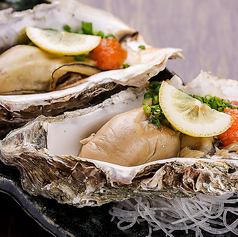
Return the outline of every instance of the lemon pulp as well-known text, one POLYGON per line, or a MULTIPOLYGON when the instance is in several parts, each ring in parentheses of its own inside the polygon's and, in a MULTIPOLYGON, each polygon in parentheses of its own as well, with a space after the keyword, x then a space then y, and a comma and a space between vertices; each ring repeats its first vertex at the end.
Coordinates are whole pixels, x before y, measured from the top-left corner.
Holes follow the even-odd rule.
POLYGON ((174 128, 185 134, 196 137, 209 137, 218 135, 224 132, 230 127, 231 123, 230 116, 224 113, 215 110, 204 104, 198 100, 190 96, 170 85, 166 82, 162 82, 162 84, 159 93, 159 97, 160 105, 165 116, 174 128))
POLYGON ((36 45, 40 48, 48 52, 57 54, 68 55, 77 55, 87 53, 91 51, 98 46, 101 40, 101 37, 99 36, 80 34, 66 32, 51 30, 46 30, 33 27, 26 27, 26 33, 30 40, 36 45))

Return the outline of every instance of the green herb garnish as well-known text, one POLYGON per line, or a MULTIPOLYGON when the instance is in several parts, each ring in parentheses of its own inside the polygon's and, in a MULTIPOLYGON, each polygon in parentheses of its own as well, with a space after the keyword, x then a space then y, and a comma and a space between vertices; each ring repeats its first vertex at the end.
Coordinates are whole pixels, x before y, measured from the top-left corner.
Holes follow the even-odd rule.
POLYGON ((91 22, 87 22, 83 21, 82 22, 80 30, 76 31, 73 31, 69 25, 64 25, 63 28, 65 31, 72 33, 84 34, 93 35, 99 36, 103 38, 106 37, 104 38, 108 38, 110 37, 114 38, 116 37, 112 34, 108 34, 105 36, 104 32, 100 31, 93 30, 93 24, 91 22))
POLYGON ((31 41, 29 41, 27 45, 32 46, 37 46, 31 41))
POLYGON ((144 50, 145 48, 145 46, 144 45, 140 45, 139 48, 144 50))
POLYGON ((82 21, 82 27, 81 27, 83 34, 93 35, 93 27, 91 22, 86 22, 82 21))
POLYGON ((198 96, 189 94, 192 97, 197 99, 203 103, 207 105, 213 109, 214 109, 220 112, 223 112, 225 108, 227 108, 238 109, 238 107, 232 106, 229 100, 221 99, 215 96, 207 95, 203 97, 198 96))
POLYGON ((75 55, 75 60, 78 61, 85 61, 85 55, 83 54, 81 55, 75 55))
POLYGON ((65 31, 70 32, 71 32, 71 27, 68 25, 64 25, 63 28, 65 31))
POLYGON ((151 81, 149 85, 149 91, 147 91, 144 95, 144 99, 142 103, 144 105, 143 108, 144 111, 147 116, 150 116, 152 123, 156 124, 159 127, 157 128, 161 128, 161 121, 163 121, 163 123, 169 124, 168 120, 166 118, 163 113, 159 103, 159 89, 161 85, 162 84, 158 81, 151 81))
POLYGON ((130 65, 128 64, 123 64, 123 67, 124 69, 130 67, 130 65))
POLYGON ((95 32, 97 36, 101 36, 103 38, 104 37, 104 33, 101 31, 97 31, 99 32, 95 32))
MULTIPOLYGON (((156 124, 159 128, 161 127, 161 123, 169 124, 169 122, 164 115, 159 103, 159 92, 161 84, 161 82, 157 81, 151 81, 148 87, 148 91, 144 94, 144 98, 142 104, 144 105, 143 108, 144 111, 147 116, 150 116, 152 123, 156 124)), ((229 100, 221 99, 215 96, 207 95, 203 97, 189 94, 189 96, 190 96, 197 99, 203 103, 216 110, 220 112, 223 112, 226 107, 234 109, 238 109, 238 107, 232 106, 229 100)))
POLYGON ((152 98, 153 97, 153 93, 149 91, 144 94, 144 99, 148 98, 152 98))
POLYGON ((114 38, 116 37, 112 34, 108 34, 104 37, 107 38, 111 38, 109 37, 114 38))

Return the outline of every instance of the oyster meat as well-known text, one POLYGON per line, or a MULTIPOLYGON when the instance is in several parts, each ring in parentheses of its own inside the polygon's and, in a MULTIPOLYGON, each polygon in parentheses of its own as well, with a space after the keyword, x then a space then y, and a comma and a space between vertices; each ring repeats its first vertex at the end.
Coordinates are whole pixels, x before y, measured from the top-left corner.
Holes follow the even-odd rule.
POLYGON ((168 127, 163 125, 158 130, 158 126, 150 122, 143 110, 142 106, 139 107, 124 113, 118 115, 109 120, 94 136, 94 134, 82 141, 83 146, 79 154, 80 157, 101 160, 110 163, 126 166, 135 166, 161 159, 165 159, 177 156, 180 150, 180 144, 179 133, 168 127))
MULTIPOLYGON (((1 94, 36 93, 46 92, 51 90, 55 90, 59 78, 68 72, 66 71, 77 72, 82 75, 89 76, 98 73, 102 71, 94 66, 92 62, 88 61, 86 62, 80 63, 74 60, 74 57, 67 57, 48 53, 36 47, 25 45, 18 45, 13 47, 5 52, 0 56, 0 63, 2 70, 0 75, 0 79, 1 87, 0 92, 1 94)), ((83 83, 83 79, 79 79, 79 83, 83 83)))
MULTIPOLYGON (((238 191, 237 177, 238 171, 238 154, 227 150, 226 157, 220 152, 195 158, 172 157, 130 167, 94 159, 85 158, 77 155, 80 149, 80 141, 98 131, 102 125, 115 115, 134 109, 142 102, 144 92, 143 88, 128 88, 128 89, 112 96, 98 105, 65 113, 59 116, 53 117, 41 116, 24 126, 9 133, 0 143, 1 160, 7 165, 12 165, 18 167, 21 173, 22 187, 32 195, 41 195, 48 198, 54 198, 60 203, 68 203, 78 207, 87 206, 95 206, 117 200, 122 200, 143 195, 150 198, 161 196, 171 198, 185 196, 190 197, 199 192, 212 195, 219 195, 238 191)), ((212 140, 201 141, 202 152, 210 152, 212 140)), ((174 77, 169 83, 178 85, 182 84, 178 77, 174 77)), ((208 84, 212 88, 213 80, 206 79, 208 84)), ((220 87, 221 91, 225 83, 231 83, 225 79, 220 87)))
MULTIPOLYGON (((54 1, 50 4, 41 4, 30 10, 19 12, 4 11, 0 20, 1 35, 0 36, 0 61, 2 61, 0 68, 0 78, 1 84, 6 86, 1 88, 0 103, 0 136, 3 138, 10 130, 21 126, 40 115, 51 116, 59 115, 66 111, 69 111, 93 105, 114 94, 129 87, 143 87, 151 77, 155 76, 165 69, 168 58, 182 58, 181 49, 169 48, 155 48, 147 44, 138 32, 112 15, 101 10, 83 5, 76 1, 70 0, 62 0, 60 1, 54 1), (9 63, 5 60, 10 51, 31 48, 30 51, 41 51, 26 45, 19 45, 27 42, 25 27, 30 26, 46 29, 51 28, 62 31, 65 24, 70 24, 72 29, 78 29, 83 21, 92 23, 94 31, 102 31, 106 34, 112 34, 121 42, 121 47, 127 51, 127 57, 124 64, 130 64, 130 67, 123 69, 104 71, 102 72, 96 68, 93 62, 76 62, 71 58, 55 56, 40 52, 42 64, 41 65, 34 60, 29 64, 25 63, 23 67, 16 62, 20 57, 18 59, 11 56, 9 63), (64 77, 69 75, 71 79, 70 86, 66 83, 66 87, 62 86, 57 86, 57 82, 64 82, 64 77), (145 45, 145 50, 139 49, 138 45, 145 45), (31 82, 25 78, 29 73, 31 82), (14 89, 12 85, 21 85, 14 89), (9 76, 10 83, 5 83, 9 76), (23 92, 28 94, 18 94, 23 92), (19 83, 19 80, 25 82, 19 83), (32 70, 28 70, 30 66, 32 70)), ((22 63, 28 61, 21 58, 22 63)))

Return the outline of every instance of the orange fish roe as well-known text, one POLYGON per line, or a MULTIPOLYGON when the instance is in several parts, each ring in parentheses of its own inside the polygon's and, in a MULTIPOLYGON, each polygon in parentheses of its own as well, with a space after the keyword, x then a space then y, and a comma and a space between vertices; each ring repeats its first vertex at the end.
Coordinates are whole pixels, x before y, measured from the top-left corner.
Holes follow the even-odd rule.
POLYGON ((230 102, 231 106, 236 107, 238 107, 238 101, 232 101, 230 102))
POLYGON ((222 141, 222 145, 226 146, 231 144, 235 142, 238 142, 238 109, 235 109, 225 108, 224 111, 226 113, 230 115, 231 115, 231 127, 226 131, 218 136, 218 138, 222 141))
POLYGON ((97 62, 97 66, 99 69, 106 70, 110 70, 119 69, 123 64, 123 63, 127 57, 127 51, 123 49, 122 48, 120 44, 116 38, 108 37, 110 38, 104 38, 102 39, 100 44, 91 52, 90 57, 92 59, 97 62))

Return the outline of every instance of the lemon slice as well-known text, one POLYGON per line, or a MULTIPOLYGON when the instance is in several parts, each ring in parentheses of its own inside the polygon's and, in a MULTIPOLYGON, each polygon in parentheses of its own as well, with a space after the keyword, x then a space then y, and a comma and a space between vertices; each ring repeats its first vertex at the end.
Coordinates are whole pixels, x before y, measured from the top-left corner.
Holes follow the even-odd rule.
POLYGON ((45 30, 33 27, 26 27, 26 33, 30 40, 36 45, 46 51, 52 53, 66 55, 76 55, 83 54, 89 52, 98 46, 101 40, 101 36, 94 36, 90 35, 80 34, 65 32, 50 30, 45 30))
POLYGON ((231 124, 230 116, 224 113, 215 110, 204 104, 198 100, 192 97, 170 85, 166 82, 162 82, 162 84, 159 93, 159 97, 160 105, 165 116, 174 128, 185 134, 195 137, 209 137, 221 134, 229 128, 231 124))

